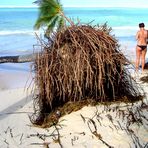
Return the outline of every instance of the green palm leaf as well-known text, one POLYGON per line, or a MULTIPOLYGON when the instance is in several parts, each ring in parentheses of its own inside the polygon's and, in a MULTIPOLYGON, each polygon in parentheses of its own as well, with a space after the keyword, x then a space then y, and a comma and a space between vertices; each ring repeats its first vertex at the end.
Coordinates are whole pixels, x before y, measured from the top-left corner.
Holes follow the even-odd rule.
POLYGON ((56 25, 56 23, 58 23, 59 16, 58 18, 58 16, 54 18, 48 25, 46 31, 45 36, 48 37, 50 36, 51 31, 53 31, 56 25))
POLYGON ((50 15, 51 16, 41 16, 36 22, 34 26, 35 29, 39 29, 39 28, 44 26, 48 26, 49 23, 52 22, 53 19, 55 19, 55 15, 54 17, 50 15), (50 21, 49 22, 49 20, 50 20, 50 21))
POLYGON ((49 34, 56 26, 57 30, 59 30, 63 27, 65 23, 65 19, 72 24, 70 20, 64 15, 63 11, 62 6, 58 0, 38 0, 33 3, 35 3, 39 5, 39 15, 37 20, 34 26, 35 29, 38 29, 44 26, 47 27, 46 33, 49 34))

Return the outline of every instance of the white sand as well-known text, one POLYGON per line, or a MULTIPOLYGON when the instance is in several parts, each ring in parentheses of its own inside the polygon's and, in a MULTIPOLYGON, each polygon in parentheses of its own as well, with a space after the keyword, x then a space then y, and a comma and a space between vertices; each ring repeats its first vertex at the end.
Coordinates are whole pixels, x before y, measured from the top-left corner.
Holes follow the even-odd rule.
MULTIPOLYGON (((146 144, 148 143, 148 122, 142 117, 142 122, 139 126, 135 123, 130 125, 129 128, 132 132, 127 131, 127 118, 128 114, 126 105, 122 103, 120 106, 120 110, 124 111, 125 115, 123 120, 123 116, 119 116, 116 111, 112 110, 118 105, 116 103, 110 106, 111 111, 106 109, 102 105, 94 107, 89 106, 85 107, 78 111, 65 116, 61 118, 59 123, 56 127, 59 129, 57 131, 55 127, 44 129, 33 127, 29 119, 28 115, 31 115, 33 112, 33 107, 31 91, 30 88, 28 91, 24 91, 24 86, 26 79, 30 74, 26 71, 20 72, 16 71, 12 73, 7 73, 9 72, 4 70, 0 72, 0 84, 2 89, 0 91, 0 98, 1 102, 0 107, 0 148, 34 148, 47 147, 47 143, 50 148, 61 148, 59 147, 68 148, 106 148, 110 146, 117 148, 134 148, 136 144, 138 148, 141 146, 147 148, 146 144), (61 145, 56 141, 60 135, 60 139, 61 145), (9 80, 13 81, 15 83, 9 83, 9 80), (97 138, 100 136, 102 139, 97 138), (19 83, 21 80, 23 83, 19 83), (9 86, 13 84, 13 87, 9 86)), ((140 102, 128 107, 135 111, 136 118, 138 115, 138 110, 136 110, 140 103, 140 102)), ((148 84, 141 84, 144 89, 146 93, 145 102, 147 102, 148 98, 148 84)), ((148 118, 147 112, 148 108, 146 107, 142 109, 141 113, 148 118)), ((142 83, 139 80, 138 83, 142 83)))

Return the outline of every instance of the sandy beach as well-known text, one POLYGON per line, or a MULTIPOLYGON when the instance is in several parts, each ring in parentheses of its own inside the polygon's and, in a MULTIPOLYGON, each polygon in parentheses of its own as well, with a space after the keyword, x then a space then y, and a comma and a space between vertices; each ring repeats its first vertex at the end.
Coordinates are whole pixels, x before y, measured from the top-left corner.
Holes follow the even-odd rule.
MULTIPOLYGON (((136 103, 127 105, 123 103, 119 104, 113 104, 108 108, 102 105, 94 106, 87 106, 78 111, 74 112, 70 114, 60 118, 59 122, 57 125, 50 128, 44 129, 38 127, 34 127, 30 121, 29 117, 33 112, 33 103, 31 91, 31 87, 27 89, 26 81, 30 83, 32 78, 29 69, 29 64, 26 65, 27 69, 20 64, 5 64, 0 66, 0 97, 1 101, 0 108, 0 148, 37 148, 41 147, 60 148, 60 147, 67 148, 102 148, 113 147, 128 148, 137 146, 138 147, 148 147, 148 127, 146 118, 139 117, 140 114, 148 118, 147 111, 148 110, 147 106, 143 107, 143 108, 138 115, 138 109, 141 105, 140 101, 136 103), (137 118, 141 119, 139 123, 132 123, 127 130, 128 119, 129 121, 127 109, 131 109, 137 118), (124 118, 118 114, 120 109, 125 112, 124 118), (117 106, 119 107, 117 110, 117 106)), ((138 82, 143 88, 147 96, 144 99, 145 104, 147 104, 148 98, 148 84, 143 84, 138 79, 138 82)))

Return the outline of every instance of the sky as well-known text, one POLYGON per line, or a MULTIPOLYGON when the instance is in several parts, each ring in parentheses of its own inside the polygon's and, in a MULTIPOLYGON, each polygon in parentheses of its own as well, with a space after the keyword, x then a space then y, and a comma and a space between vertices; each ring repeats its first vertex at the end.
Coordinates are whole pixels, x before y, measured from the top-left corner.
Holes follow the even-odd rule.
MULTIPOLYGON (((148 9, 148 0, 121 0, 123 1, 119 0, 61 0, 62 5, 65 7, 141 7, 139 8, 147 7, 148 9)), ((17 7, 21 6, 28 7, 26 6, 30 6, 32 7, 37 5, 31 4, 36 0, 0 0, 0 7, 6 7, 17 6, 17 7)))

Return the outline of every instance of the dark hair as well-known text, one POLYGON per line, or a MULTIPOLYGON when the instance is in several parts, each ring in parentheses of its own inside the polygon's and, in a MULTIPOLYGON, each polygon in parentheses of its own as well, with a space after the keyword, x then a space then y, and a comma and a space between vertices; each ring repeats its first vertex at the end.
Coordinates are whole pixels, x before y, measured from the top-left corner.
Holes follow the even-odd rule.
POLYGON ((140 23, 139 26, 139 28, 145 27, 145 24, 144 23, 140 23))

